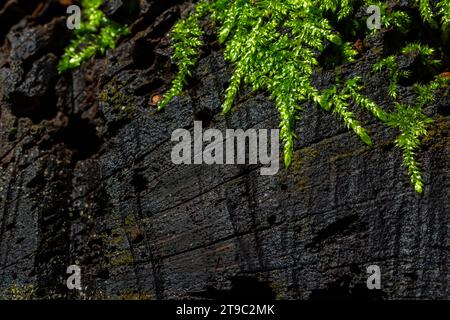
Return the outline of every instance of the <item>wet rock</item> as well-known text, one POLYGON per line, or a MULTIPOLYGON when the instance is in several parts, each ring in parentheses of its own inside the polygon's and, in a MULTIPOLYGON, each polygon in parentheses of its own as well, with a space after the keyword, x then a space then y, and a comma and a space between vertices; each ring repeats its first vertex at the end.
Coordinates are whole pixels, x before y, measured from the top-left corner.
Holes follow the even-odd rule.
POLYGON ((105 14, 111 19, 120 23, 124 24, 128 23, 133 22, 139 12, 140 8, 140 1, 136 0, 106 0, 102 5, 102 9, 105 14))
POLYGON ((36 120, 46 118, 50 118, 54 116, 56 111, 55 106, 54 86, 57 76, 57 57, 51 53, 44 56, 33 63, 30 71, 24 76, 25 80, 16 88, 10 91, 5 92, 11 107, 12 113, 19 117, 28 117, 36 120))
POLYGON ((49 52, 53 52, 59 55, 64 47, 68 44, 70 34, 69 30, 65 27, 65 17, 53 19, 50 23, 43 25, 33 25, 33 23, 27 19, 23 20, 8 33, 7 39, 11 47, 10 56, 9 58, 10 62, 19 62, 25 64, 30 64, 30 61, 34 60, 44 54, 49 52))

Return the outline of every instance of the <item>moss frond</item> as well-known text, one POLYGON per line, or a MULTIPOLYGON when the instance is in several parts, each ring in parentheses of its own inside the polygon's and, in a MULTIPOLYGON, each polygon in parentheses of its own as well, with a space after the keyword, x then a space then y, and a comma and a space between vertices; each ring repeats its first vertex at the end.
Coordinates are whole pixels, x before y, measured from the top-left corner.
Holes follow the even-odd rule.
MULTIPOLYGON (((365 0, 365 5, 367 6, 374 5, 380 8, 381 20, 381 24, 382 28, 387 29, 396 29, 402 32, 406 32, 409 28, 412 22, 410 15, 406 12, 401 10, 394 10, 388 6, 386 2, 374 0, 365 0)), ((372 33, 378 32, 375 28, 372 33)))
POLYGON ((401 149, 403 153, 403 163, 407 170, 416 192, 421 193, 423 190, 423 181, 419 164, 416 158, 416 154, 421 145, 421 138, 427 135, 427 127, 434 121, 423 113, 423 108, 434 101, 436 91, 442 84, 449 82, 437 76, 435 79, 426 85, 415 84, 417 97, 413 105, 407 105, 396 103, 396 107, 397 111, 388 115, 388 125, 399 130, 400 134, 396 140, 397 147, 401 149))
POLYGON ((407 45, 402 49, 402 53, 406 55, 411 55, 417 57, 419 57, 425 64, 430 65, 437 65, 441 63, 442 62, 438 59, 434 59, 433 57, 435 53, 435 49, 428 47, 430 46, 419 44, 421 43, 411 43, 407 45))
POLYGON ((444 1, 440 1, 437 5, 437 7, 442 18, 441 17, 443 28, 443 29, 447 29, 450 28, 450 0, 442 0, 444 1))
POLYGON ((200 19, 210 10, 208 1, 203 1, 196 5, 194 13, 184 20, 177 24, 176 24, 171 33, 171 38, 174 50, 173 57, 174 61, 178 64, 179 71, 176 77, 173 81, 172 86, 159 104, 158 109, 161 110, 171 100, 182 93, 183 89, 187 82, 187 79, 191 74, 192 67, 195 65, 200 54, 200 49, 203 44, 203 42, 201 38, 204 33, 200 25, 200 19))
POLYGON ((388 90, 389 96, 394 99, 397 99, 398 95, 398 82, 401 76, 408 76, 408 73, 402 73, 400 72, 396 56, 390 56, 385 58, 374 64, 373 69, 376 72, 380 72, 384 70, 388 70, 390 79, 388 90))
POLYGON ((117 39, 120 35, 127 34, 129 29, 125 26, 121 26, 107 18, 105 14, 99 9, 104 0, 82 0, 81 4, 83 8, 83 18, 80 24, 80 28, 76 29, 74 33, 75 37, 65 51, 58 64, 58 71, 61 73, 67 70, 78 67, 93 57, 98 52, 103 55, 107 49, 115 47, 117 39))
POLYGON ((416 192, 421 193, 423 190, 423 181, 418 162, 416 159, 416 153, 420 146, 420 138, 427 134, 427 126, 433 121, 422 112, 422 108, 418 105, 409 106, 400 104, 396 104, 397 112, 390 114, 388 122, 389 125, 396 128, 400 131, 400 134, 396 140, 397 147, 401 149, 403 153, 403 163, 407 170, 416 192))
POLYGON ((421 15, 424 21, 427 22, 431 24, 435 24, 434 15, 430 5, 429 0, 418 0, 419 8, 421 15))
POLYGON ((434 1, 435 8, 430 2, 430 0, 416 0, 421 15, 423 20, 431 25, 432 27, 437 28, 438 24, 435 20, 440 18, 442 28, 445 29, 450 27, 450 0, 446 0, 434 1))

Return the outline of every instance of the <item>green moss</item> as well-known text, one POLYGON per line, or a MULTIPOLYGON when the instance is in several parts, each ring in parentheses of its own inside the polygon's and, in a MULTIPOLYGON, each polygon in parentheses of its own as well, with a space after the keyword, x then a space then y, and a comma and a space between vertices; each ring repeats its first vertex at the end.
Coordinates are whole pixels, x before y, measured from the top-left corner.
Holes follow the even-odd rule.
MULTIPOLYGON (((400 79, 404 78, 408 78, 411 76, 411 72, 408 70, 401 70, 400 71, 396 55, 392 55, 388 57, 383 59, 376 63, 373 67, 374 71, 379 72, 385 69, 389 71, 390 80, 389 89, 389 94, 395 101, 398 97, 398 83, 400 79)), ((423 63, 423 67, 432 66, 438 66, 441 62, 440 60, 433 58, 435 50, 426 45, 423 45, 419 43, 411 43, 402 48, 402 54, 412 56, 418 59, 418 61, 423 63)))
POLYGON ((83 9, 83 18, 81 22, 80 28, 75 30, 75 37, 65 51, 58 64, 58 71, 61 73, 67 70, 75 68, 79 66, 93 57, 98 53, 104 54, 108 48, 114 48, 118 37, 129 32, 127 26, 121 26, 107 18, 100 8, 104 0, 82 0, 81 2, 83 9))
POLYGON ((122 92, 120 89, 124 87, 125 84, 118 83, 114 78, 98 95, 98 100, 110 106, 111 107, 110 111, 114 114, 116 114, 120 120, 125 119, 132 119, 135 112, 134 101, 133 97, 122 92))
POLYGON ((284 285, 277 283, 270 283, 270 288, 271 286, 272 291, 276 293, 275 300, 284 300, 288 299, 287 296, 288 291, 285 285, 284 285))
POLYGON ((110 265, 113 266, 117 267, 119 266, 130 265, 134 263, 134 259, 130 252, 128 251, 120 251, 122 252, 115 253, 110 259, 110 265))
POLYGON ((126 216, 124 222, 125 226, 133 226, 135 223, 135 219, 134 215, 130 214, 126 216))
POLYGON ((424 21, 431 25, 432 27, 437 28, 438 26, 436 19, 440 20, 443 29, 450 27, 450 0, 445 0, 437 1, 436 6, 435 5, 436 10, 434 10, 429 0, 414 0, 419 8, 422 17, 424 21), (434 12, 437 11, 437 14, 434 12))
POLYGON ((390 127, 398 129, 400 133, 395 142, 397 147, 403 151, 403 163, 406 168, 411 181, 417 193, 422 193, 423 189, 423 184, 422 175, 420 171, 420 166, 416 158, 416 152, 421 146, 421 139, 427 135, 428 126, 434 121, 426 115, 423 110, 425 106, 434 102, 436 90, 447 83, 448 79, 441 78, 438 76, 432 81, 426 85, 415 84, 415 88, 417 93, 417 97, 413 105, 407 105, 396 103, 396 112, 390 113, 386 122, 390 127))
POLYGON ((33 300, 35 297, 35 289, 33 285, 18 285, 14 284, 7 290, 5 294, 4 299, 9 300, 33 300))
MULTIPOLYGON (((267 90, 275 101, 280 115, 281 140, 284 146, 284 161, 287 166, 291 165, 295 138, 294 126, 302 102, 311 101, 318 103, 322 97, 319 92, 311 83, 314 68, 319 64, 317 52, 323 52, 327 44, 332 44, 342 63, 352 61, 356 53, 349 43, 344 43, 338 33, 334 31, 326 16, 329 11, 338 11, 340 19, 347 17, 353 11, 348 2, 341 5, 336 1, 325 1, 319 6, 310 1, 299 2, 291 1, 246 1, 242 0, 230 1, 218 0, 213 2, 203 1, 198 4, 195 13, 175 27, 172 33, 174 44, 174 57, 180 67, 180 71, 175 79, 173 86, 160 104, 160 108, 164 107, 173 96, 180 93, 194 63, 199 54, 200 40, 203 31, 199 33, 199 19, 209 13, 218 28, 217 32, 220 42, 226 45, 225 58, 235 64, 235 70, 231 78, 223 105, 223 113, 230 111, 242 84, 249 84, 256 90, 267 90), (190 44, 195 43, 195 48, 190 44)), ((346 111, 345 98, 342 94, 341 98, 330 101, 326 106, 335 106, 334 111, 345 120, 348 125, 364 138, 367 137, 355 121, 351 121, 352 114, 346 111)))

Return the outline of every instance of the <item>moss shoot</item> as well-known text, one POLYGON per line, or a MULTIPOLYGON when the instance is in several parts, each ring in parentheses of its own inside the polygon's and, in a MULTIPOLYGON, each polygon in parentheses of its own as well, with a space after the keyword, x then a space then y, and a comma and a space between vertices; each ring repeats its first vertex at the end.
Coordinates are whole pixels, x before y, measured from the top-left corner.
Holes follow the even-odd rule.
POLYGON ((127 26, 121 26, 107 18, 105 14, 99 9, 104 0, 82 0, 81 4, 83 8, 83 18, 80 24, 80 28, 76 29, 74 33, 74 38, 66 49, 58 64, 58 71, 61 73, 67 70, 78 67, 96 55, 97 53, 104 54, 108 48, 114 48, 117 40, 120 35, 129 33, 127 26))

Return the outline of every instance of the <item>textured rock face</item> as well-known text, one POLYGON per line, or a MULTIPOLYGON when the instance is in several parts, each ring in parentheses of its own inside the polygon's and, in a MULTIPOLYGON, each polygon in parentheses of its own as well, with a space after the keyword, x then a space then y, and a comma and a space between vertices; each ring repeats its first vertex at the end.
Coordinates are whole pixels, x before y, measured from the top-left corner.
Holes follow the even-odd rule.
MULTIPOLYGON (((218 113, 232 66, 225 64, 212 37, 204 52, 185 96, 175 99, 162 113, 155 113, 149 101, 153 95, 163 93, 173 76, 167 32, 191 4, 183 1, 140 1, 130 36, 120 40, 117 48, 73 71, 60 76, 55 72, 58 58, 71 37, 64 29, 64 7, 55 2, 0 0, 0 76, 3 95, 0 114, 0 290, 7 290, 13 286, 33 285, 37 297, 88 298, 216 298, 256 296, 283 298, 448 298, 450 294, 449 252, 450 226, 449 89, 443 90, 428 111, 435 119, 420 155, 426 186, 423 196, 416 195, 403 168, 401 154, 392 146, 396 133, 366 117, 365 123, 376 143, 372 148, 366 147, 333 116, 307 105, 297 128, 299 138, 293 167, 274 176, 260 176, 258 166, 173 165, 171 161, 171 132, 178 128, 193 129, 193 120, 202 120, 204 127, 224 128, 278 128, 278 119, 274 106, 263 94, 245 93, 232 113, 225 117, 218 113), (83 294, 70 291, 65 287, 66 267, 74 263, 82 268, 83 294), (366 268, 370 265, 379 265, 382 273, 382 291, 366 290, 366 268)), ((386 78, 370 72, 384 41, 367 43, 367 51, 357 63, 342 67, 343 76, 357 73, 367 75, 367 94, 380 105, 388 105, 386 78)), ((123 18, 127 1, 111 1, 109 12, 123 18)), ((318 85, 325 86, 335 78, 330 70, 317 76, 318 85)), ((411 97, 412 90, 404 89, 405 102, 411 97)))

